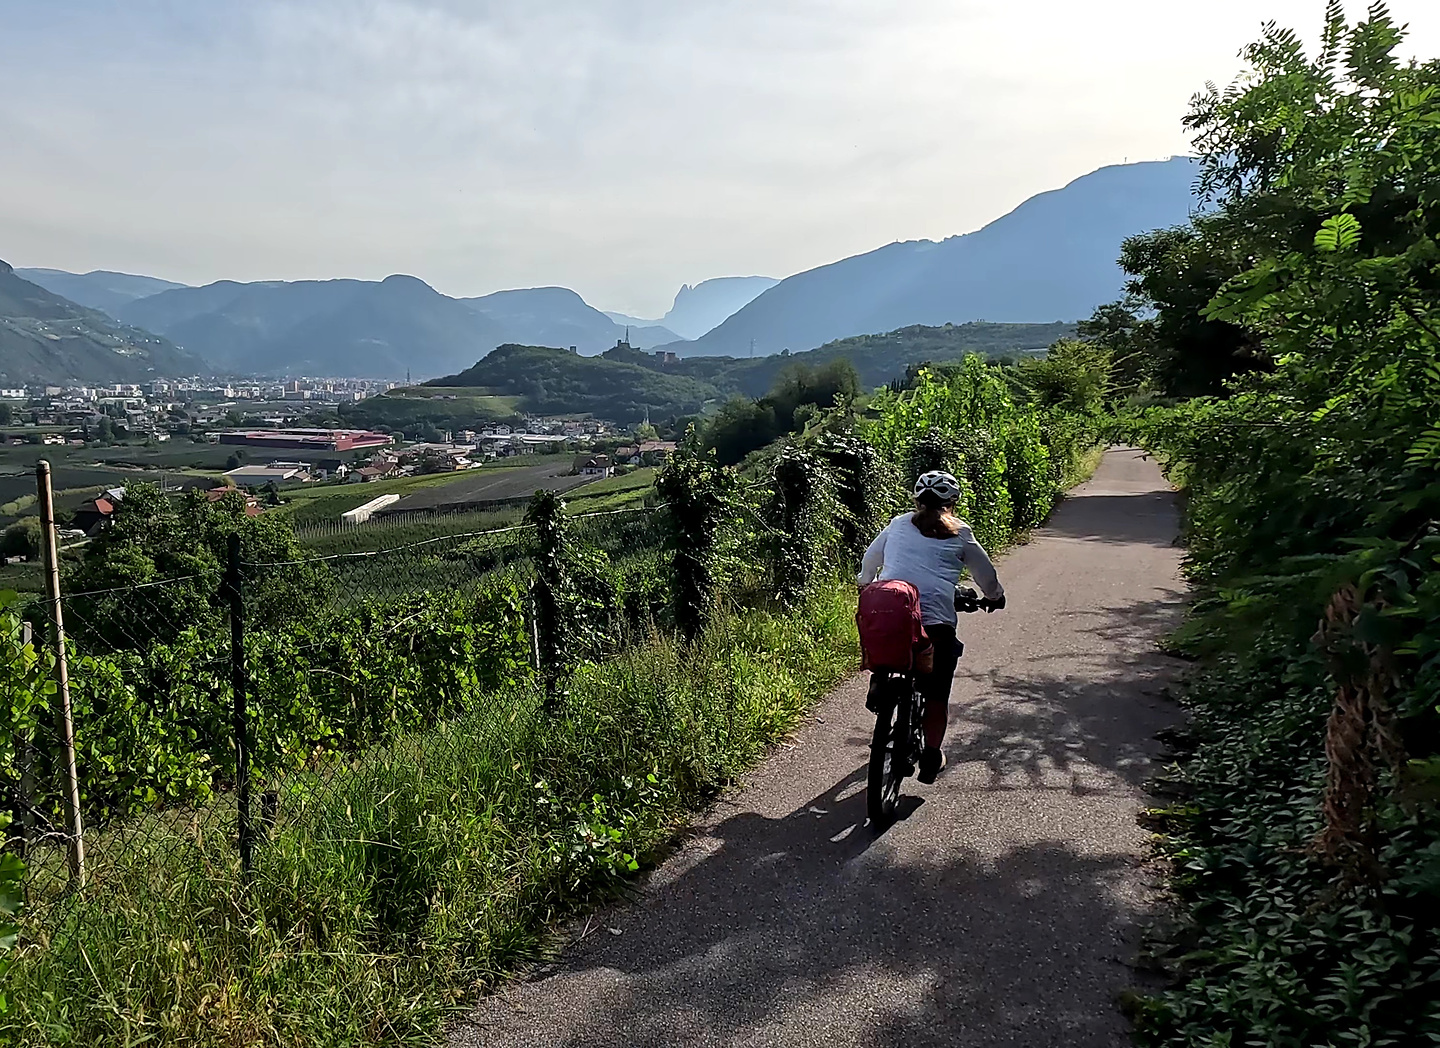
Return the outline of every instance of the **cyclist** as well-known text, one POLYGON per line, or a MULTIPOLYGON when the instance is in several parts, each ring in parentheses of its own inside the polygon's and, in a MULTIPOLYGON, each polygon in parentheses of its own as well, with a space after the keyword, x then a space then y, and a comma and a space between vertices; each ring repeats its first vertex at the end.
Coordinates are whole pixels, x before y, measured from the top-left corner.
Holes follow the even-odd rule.
POLYGON ((913 584, 919 593, 922 623, 935 648, 933 670, 916 682, 925 700, 924 746, 917 777, 922 783, 932 783, 946 762, 941 747, 948 723, 948 702, 954 674, 962 646, 956 636, 956 589, 962 569, 967 569, 985 597, 984 607, 989 611, 1005 607, 1005 595, 988 554, 974 537, 971 527, 953 513, 961 490, 956 477, 940 470, 921 474, 914 487, 915 511, 897 516, 874 538, 864 555, 858 581, 861 587, 877 580, 899 580, 913 584))

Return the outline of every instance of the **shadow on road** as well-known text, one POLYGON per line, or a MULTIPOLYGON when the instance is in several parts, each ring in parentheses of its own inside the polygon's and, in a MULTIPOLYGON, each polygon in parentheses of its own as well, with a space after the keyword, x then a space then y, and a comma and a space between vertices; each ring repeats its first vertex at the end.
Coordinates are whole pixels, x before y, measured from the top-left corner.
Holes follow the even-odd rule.
POLYGON ((952 700, 948 752, 951 763, 983 762, 989 767, 988 789, 1068 789, 1077 793, 1103 792, 1108 788, 1140 787, 1153 772, 1149 759, 1156 749, 1154 733, 1174 723, 1174 709, 1160 699, 1177 673, 1179 661, 1156 650, 1152 641, 1179 624, 1181 608, 1179 591, 1162 599, 1062 613, 1062 617, 1081 622, 1066 624, 1065 635, 1093 639, 1087 653, 1070 650, 1032 653, 1019 664, 968 673, 962 659, 952 700), (1122 781, 1118 784, 1098 773, 1112 773, 1122 781), (1066 671, 1060 676, 1048 668, 1053 663, 1066 671))
POLYGON ((1174 493, 1166 490, 1121 494, 1084 494, 1068 497, 1061 502, 1044 526, 1045 533, 1053 536, 1108 544, 1129 545, 1138 543, 1169 548, 1174 545, 1178 522, 1178 512, 1174 493))
MULTIPOLYGON (((913 850, 902 864, 865 823, 864 771, 861 767, 781 819, 744 812, 721 821, 702 843, 714 850, 686 871, 645 893, 645 904, 609 915, 622 935, 593 934, 567 951, 561 969, 529 994, 527 1011, 553 997, 563 1009, 568 979, 603 979, 610 989, 601 1002, 588 994, 579 1015, 541 1039, 548 1045, 634 1047, 707 1043, 773 1043, 753 1037, 781 1012, 814 1016, 815 1044, 835 1042, 819 1031, 840 1022, 846 1032, 841 1043, 871 1045, 1110 1045, 1120 1024, 1118 1014, 1096 1014, 1083 995, 1094 990, 1063 973, 1107 968, 1109 982, 1125 948, 1113 930, 1124 921, 1116 912, 1117 882, 1134 876, 1135 860, 1127 855, 1082 855, 1053 842, 1017 847, 995 862, 946 840, 933 861, 917 860, 913 850), (837 1016, 831 1002, 837 998, 868 1001, 867 1010, 837 1016), (1006 986, 1001 996, 980 988, 1006 986)), ((474 1016, 476 1043, 486 1043, 486 1006, 474 1016)))

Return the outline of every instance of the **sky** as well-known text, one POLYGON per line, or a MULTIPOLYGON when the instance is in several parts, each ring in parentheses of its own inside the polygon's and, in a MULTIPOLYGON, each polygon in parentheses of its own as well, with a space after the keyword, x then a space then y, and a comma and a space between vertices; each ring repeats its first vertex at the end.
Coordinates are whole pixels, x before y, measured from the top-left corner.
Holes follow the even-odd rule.
MULTIPOLYGON (((658 317, 680 285, 722 275, 787 275, 898 240, 937 239, 976 229, 1030 197, 1105 165, 1188 152, 1181 121, 1192 93, 1239 72, 1238 52, 1269 18, 1317 37, 1322 0, 1091 0, 599 0, 0 0, 0 59, 6 99, 0 110, 0 257, 18 266, 133 271, 184 282, 414 275, 455 296, 540 285, 570 286, 599 308, 658 317)), ((1405 54, 1440 55, 1440 2, 1394 0, 1391 13, 1412 26, 1405 54)))

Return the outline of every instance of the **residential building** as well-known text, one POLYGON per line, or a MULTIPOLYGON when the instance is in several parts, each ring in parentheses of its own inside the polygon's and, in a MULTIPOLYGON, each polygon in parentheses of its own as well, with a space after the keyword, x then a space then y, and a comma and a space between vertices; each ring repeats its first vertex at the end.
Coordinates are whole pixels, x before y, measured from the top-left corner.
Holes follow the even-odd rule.
POLYGON ((93 536, 110 524, 115 512, 115 502, 109 498, 101 496, 83 503, 74 513, 72 524, 74 529, 82 531, 87 535, 93 536))
POLYGON ((610 458, 605 455, 598 455, 584 461, 579 472, 585 476, 600 478, 610 477, 613 473, 613 468, 610 458))

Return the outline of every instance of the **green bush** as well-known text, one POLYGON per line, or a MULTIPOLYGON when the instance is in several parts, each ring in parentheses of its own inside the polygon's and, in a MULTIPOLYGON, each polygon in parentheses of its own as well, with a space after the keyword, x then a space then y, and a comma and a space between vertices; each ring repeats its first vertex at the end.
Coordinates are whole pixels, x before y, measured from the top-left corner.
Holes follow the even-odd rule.
MULTIPOLYGON (((1420 1045, 1440 1042, 1440 543, 1440 429, 1440 299, 1437 295, 1440 64, 1400 62, 1393 56, 1403 34, 1380 6, 1353 29, 1331 4, 1320 59, 1306 58, 1294 33, 1272 27, 1245 53, 1253 67, 1236 89, 1200 95, 1189 119, 1204 156, 1201 181, 1221 205, 1186 235, 1207 241, 1198 255, 1243 259, 1250 268, 1227 281, 1192 321, 1221 321, 1264 336, 1262 368, 1225 386, 1223 396, 1138 412, 1129 420, 1138 439, 1158 452, 1187 491, 1187 568, 1198 589, 1194 613, 1173 642, 1203 662, 1184 690, 1194 735, 1178 766, 1176 804, 1155 813, 1183 909, 1173 954, 1175 986, 1141 1004, 1136 1022, 1146 1045, 1420 1045)), ((1205 359, 1169 361, 1193 376, 1215 364, 1213 343, 1205 359)))

